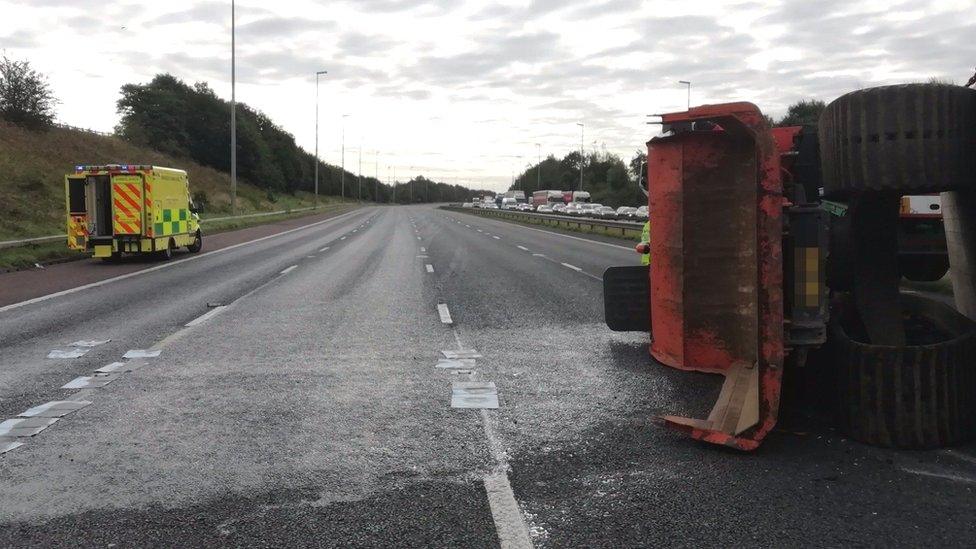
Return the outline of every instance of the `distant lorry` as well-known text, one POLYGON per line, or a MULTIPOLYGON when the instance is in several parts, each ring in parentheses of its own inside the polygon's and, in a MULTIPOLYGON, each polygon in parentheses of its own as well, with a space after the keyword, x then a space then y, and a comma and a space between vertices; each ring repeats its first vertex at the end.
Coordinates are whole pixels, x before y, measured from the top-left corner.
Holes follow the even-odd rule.
POLYGON ((503 196, 503 198, 513 198, 518 203, 527 203, 525 192, 521 190, 513 190, 511 191, 507 191, 503 196))
POLYGON ((138 254, 154 253, 165 259, 171 258, 175 248, 186 247, 191 253, 199 252, 203 245, 197 210, 191 200, 186 171, 149 165, 109 164, 109 165, 77 165, 74 173, 65 176, 68 248, 93 252, 93 256, 104 259, 119 258, 123 253, 138 254))
POLYGON ((536 207, 543 205, 551 205, 564 203, 563 192, 558 190, 541 190, 533 192, 532 199, 532 205, 536 207))
POLYGON ((898 240, 899 248, 898 261, 902 276, 911 281, 935 281, 945 277, 949 268, 949 259, 942 213, 941 198, 939 194, 927 194, 923 195, 911 195, 902 197, 900 207, 900 221, 898 227, 898 240))
POLYGON ((589 192, 585 191, 563 191, 563 202, 567 204, 575 202, 578 203, 585 203, 590 202, 591 197, 589 192))

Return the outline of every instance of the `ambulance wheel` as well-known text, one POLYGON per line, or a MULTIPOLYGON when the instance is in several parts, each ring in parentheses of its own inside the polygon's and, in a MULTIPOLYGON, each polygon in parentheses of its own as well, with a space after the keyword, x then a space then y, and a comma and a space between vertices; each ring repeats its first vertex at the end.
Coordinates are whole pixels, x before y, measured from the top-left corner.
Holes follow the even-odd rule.
POLYGON ((886 192, 904 194, 914 194, 971 189, 976 179, 976 155, 971 154, 972 145, 976 139, 976 90, 954 85, 920 83, 877 87, 850 92, 833 101, 826 107, 819 120, 819 140, 825 197, 843 198, 860 193, 886 192))
POLYGON ((201 251, 202 247, 202 233, 198 230, 195 235, 195 239, 194 239, 193 243, 187 246, 188 251, 192 253, 197 253, 201 251))
POLYGON ((164 250, 159 251, 159 257, 163 260, 170 260, 173 256, 174 248, 175 248, 173 240, 169 240, 167 246, 164 250))

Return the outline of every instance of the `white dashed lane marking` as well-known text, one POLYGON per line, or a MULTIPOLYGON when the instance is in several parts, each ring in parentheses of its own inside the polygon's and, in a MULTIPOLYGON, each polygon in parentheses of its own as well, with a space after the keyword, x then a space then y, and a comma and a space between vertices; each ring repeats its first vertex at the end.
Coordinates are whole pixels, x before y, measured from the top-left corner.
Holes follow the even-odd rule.
POLYGON ((297 268, 297 265, 293 265, 289 267, 280 272, 280 274, 286 274, 297 268))
POLYGON ((186 327, 190 327, 198 325, 219 314, 225 310, 227 306, 218 306, 198 317, 185 324, 186 327))
POLYGON ((320 254, 321 253, 324 252, 330 249, 331 248, 327 246, 318 250, 320 254))
POLYGON ((434 273, 434 269, 433 265, 429 264, 426 264, 425 267, 427 272, 430 273, 434 273))
POLYGON ((440 319, 442 323, 447 324, 453 324, 453 320, 450 314, 447 304, 442 303, 437 306, 440 319))
POLYGON ((500 240, 500 237, 496 236, 492 236, 493 239, 500 240))
POLYGON ((582 272, 582 269, 573 265, 564 262, 560 264, 568 268, 578 272, 582 272))
POLYGON ((529 251, 526 247, 519 245, 516 246, 516 247, 524 251, 529 251))

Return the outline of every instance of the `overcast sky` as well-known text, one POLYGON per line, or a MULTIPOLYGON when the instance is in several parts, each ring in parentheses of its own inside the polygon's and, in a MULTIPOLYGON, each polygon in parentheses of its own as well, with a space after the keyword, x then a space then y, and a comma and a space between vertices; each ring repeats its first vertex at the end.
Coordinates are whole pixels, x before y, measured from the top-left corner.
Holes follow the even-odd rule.
MULTIPOLYGON (((357 0, 353 1, 241 0, 237 2, 237 99, 265 112, 310 151, 314 149, 315 70, 329 70, 320 87, 320 157, 339 165, 342 114, 345 118, 346 167, 357 171, 361 145, 364 173, 373 174, 377 150, 380 177, 386 180, 388 166, 396 166, 399 179, 418 172, 444 181, 501 189, 540 152, 560 156, 580 146, 580 121, 585 124, 584 145, 631 157, 654 134, 644 115, 685 109, 686 91, 677 80, 692 81, 692 104, 749 100, 776 118, 791 102, 808 97, 829 101, 854 88, 940 77, 964 83, 976 63, 976 2, 972 0, 903 1, 811 0, 788 1, 528 0, 495 3, 446 0, 357 0)), ((155 73, 169 72, 189 83, 206 80, 222 98, 230 99, 230 1, 190 1, 0 0, 0 47, 11 57, 29 60, 48 77, 59 100, 58 118, 65 123, 109 132, 119 120, 114 108, 122 84, 149 81, 155 73)))

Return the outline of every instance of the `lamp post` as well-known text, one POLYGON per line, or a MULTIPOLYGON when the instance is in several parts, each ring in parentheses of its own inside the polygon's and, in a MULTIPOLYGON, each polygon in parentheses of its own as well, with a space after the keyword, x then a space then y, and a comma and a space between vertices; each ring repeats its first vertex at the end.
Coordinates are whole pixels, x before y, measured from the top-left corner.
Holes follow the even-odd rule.
POLYGON ((237 215, 237 205, 236 201, 237 179, 236 152, 236 45, 235 0, 232 0, 232 48, 231 81, 232 88, 231 101, 231 189, 231 205, 233 215, 237 215))
POLYGON ((314 188, 316 205, 318 205, 319 197, 319 155, 318 151, 319 139, 319 76, 328 73, 324 70, 315 72, 316 88, 315 124, 315 155, 314 178, 314 188))
POLYGON ((691 88, 692 84, 690 81, 680 80, 677 83, 682 84, 687 86, 687 109, 690 109, 690 104, 691 88))
POLYGON ((537 186, 536 190, 541 190, 541 143, 535 143, 537 150, 537 186))
POLYGON ((342 114, 342 134, 341 157, 341 196, 344 200, 344 181, 345 171, 344 162, 345 140, 345 119, 350 115, 346 114, 342 114))
POLYGON ((580 158, 580 179, 579 190, 582 191, 583 189, 583 174, 585 158, 584 157, 584 124, 580 122, 576 124, 581 128, 581 135, 580 158))

